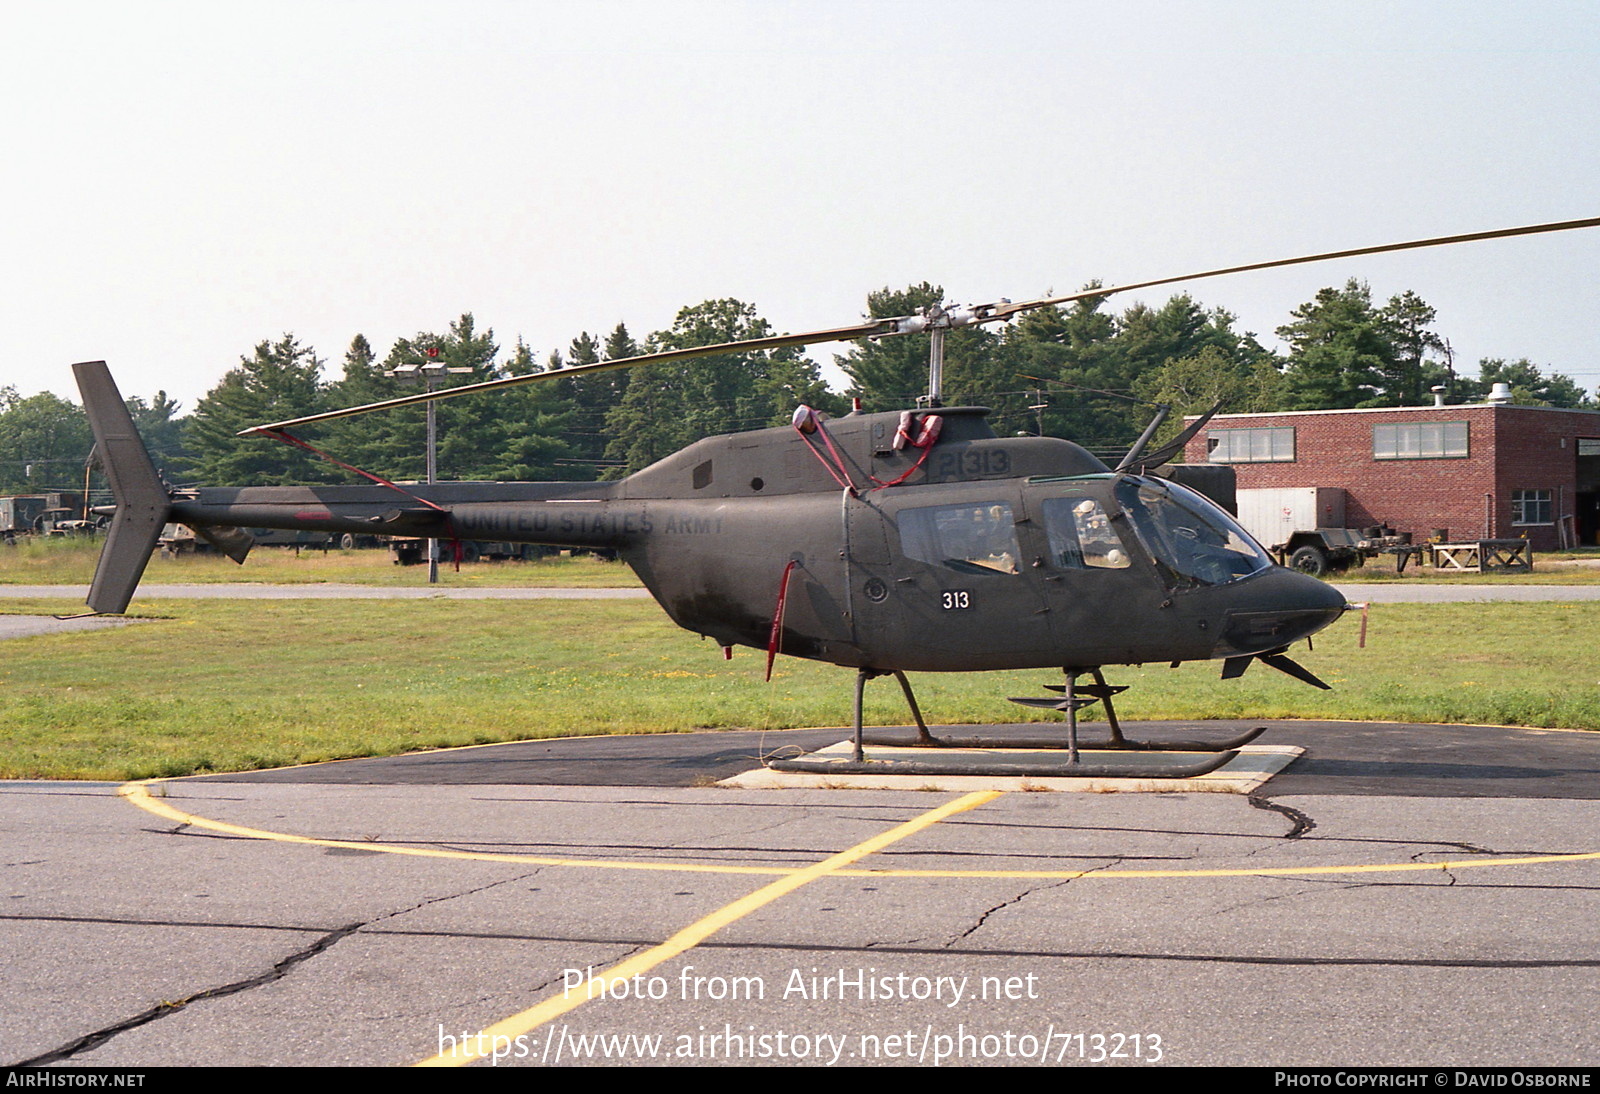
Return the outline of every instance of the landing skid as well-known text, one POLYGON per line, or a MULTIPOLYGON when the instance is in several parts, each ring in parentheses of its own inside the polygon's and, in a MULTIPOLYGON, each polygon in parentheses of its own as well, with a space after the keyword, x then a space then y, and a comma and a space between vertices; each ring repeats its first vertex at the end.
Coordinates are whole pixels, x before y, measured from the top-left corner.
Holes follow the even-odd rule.
MULTIPOLYGON (((1238 752, 1207 753, 1200 760, 1189 762, 1103 763, 1044 759, 1031 755, 997 753, 966 759, 901 760, 893 758, 849 761, 804 758, 769 761, 767 766, 776 771, 823 774, 903 775, 971 775, 1037 778, 1145 778, 1178 779, 1194 778, 1214 771, 1236 758, 1238 752)), ((1168 752, 1147 754, 1146 760, 1175 760, 1182 754, 1168 752)))
POLYGON ((800 758, 769 761, 768 766, 777 771, 834 774, 983 775, 1089 778, 1191 778, 1213 772, 1235 758, 1238 749, 1266 731, 1262 726, 1227 742, 1181 740, 1160 742, 1128 740, 1122 733, 1111 700, 1126 687, 1107 685, 1099 669, 1066 668, 1067 684, 1047 686, 1063 693, 1060 698, 1012 699, 1024 705, 1059 710, 1066 714, 1067 738, 935 737, 929 730, 904 672, 893 670, 917 725, 917 739, 911 744, 874 738, 875 747, 977 750, 989 755, 935 759, 866 758, 862 719, 863 696, 866 682, 884 673, 866 669, 858 670, 854 703, 853 752, 849 761, 800 758), (1105 707, 1111 738, 1103 743, 1078 741, 1077 710, 1098 700, 1105 707), (1065 760, 1019 754, 1024 751, 1066 750, 1065 760), (1092 674, 1094 683, 1078 687, 1075 680, 1084 673, 1092 674), (1086 764, 1079 752, 1101 753, 1086 764), (1107 753, 1132 753, 1114 761, 1107 753))
MULTIPOLYGON (((1078 748, 1085 752, 1108 751, 1190 752, 1216 753, 1237 750, 1252 742, 1266 731, 1265 726, 1255 728, 1227 741, 1204 741, 1197 739, 1178 739, 1158 741, 1131 740, 1079 741, 1078 748)), ((983 737, 934 737, 932 747, 966 748, 1066 749, 1068 744, 1058 738, 983 737)), ((868 737, 867 744, 890 744, 887 739, 868 737)))

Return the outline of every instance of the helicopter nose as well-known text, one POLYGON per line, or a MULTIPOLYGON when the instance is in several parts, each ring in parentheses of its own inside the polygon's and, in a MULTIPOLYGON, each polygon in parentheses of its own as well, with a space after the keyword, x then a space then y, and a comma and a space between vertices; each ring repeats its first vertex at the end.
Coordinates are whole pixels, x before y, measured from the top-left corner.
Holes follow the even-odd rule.
POLYGON ((1249 604, 1228 611, 1216 655, 1231 656, 1260 653, 1279 648, 1316 633, 1339 618, 1350 606, 1338 590, 1316 578, 1284 568, 1274 568, 1255 577, 1241 587, 1240 593, 1249 592, 1249 604))

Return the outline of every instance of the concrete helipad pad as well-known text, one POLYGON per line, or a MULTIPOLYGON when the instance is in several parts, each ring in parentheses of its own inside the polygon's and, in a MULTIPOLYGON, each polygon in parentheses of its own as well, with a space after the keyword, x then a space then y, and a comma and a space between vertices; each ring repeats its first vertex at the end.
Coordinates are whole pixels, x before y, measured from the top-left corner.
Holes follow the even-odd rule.
MULTIPOLYGON (((1024 749, 938 749, 938 758, 962 765, 993 765, 990 774, 895 774, 892 763, 926 761, 930 750, 872 745, 863 750, 868 762, 885 761, 883 773, 829 772, 782 772, 761 766, 722 781, 720 786, 750 789, 816 788, 972 791, 979 790, 1135 793, 1207 792, 1250 794, 1305 752, 1296 746, 1243 746, 1234 759, 1214 772, 1192 778, 1165 778, 1157 774, 1134 778, 1090 778, 1008 774, 1007 764, 1036 761, 1041 758, 1064 759, 1062 750, 1024 749)), ((1085 754, 1085 762, 1105 764, 1124 761, 1148 764, 1155 773, 1165 763, 1192 763, 1206 754, 1097 751, 1085 754)), ((853 759, 853 744, 847 739, 806 754, 808 760, 846 764, 853 759)))

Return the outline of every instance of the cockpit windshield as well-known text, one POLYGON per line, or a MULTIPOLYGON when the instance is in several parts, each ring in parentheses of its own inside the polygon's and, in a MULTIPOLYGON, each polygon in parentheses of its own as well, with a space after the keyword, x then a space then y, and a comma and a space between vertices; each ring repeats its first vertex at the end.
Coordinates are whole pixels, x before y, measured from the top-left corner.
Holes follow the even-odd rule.
POLYGON ((1117 484, 1114 495, 1129 518, 1142 544, 1180 585, 1222 585, 1272 567, 1271 557, 1224 510, 1194 491, 1174 482, 1127 475, 1117 484))

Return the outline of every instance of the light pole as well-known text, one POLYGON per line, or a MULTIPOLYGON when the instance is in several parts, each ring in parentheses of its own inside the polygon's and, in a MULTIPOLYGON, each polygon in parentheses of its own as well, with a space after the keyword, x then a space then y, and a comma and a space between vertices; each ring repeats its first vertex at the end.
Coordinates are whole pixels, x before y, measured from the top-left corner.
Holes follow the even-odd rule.
MULTIPOLYGON (((440 358, 440 350, 436 345, 423 350, 427 359, 423 364, 403 364, 385 372, 386 376, 414 382, 420 380, 428 393, 438 390, 447 374, 471 374, 474 370, 469 367, 447 367, 440 358)), ((430 486, 436 482, 436 450, 437 434, 435 401, 426 402, 426 439, 425 456, 426 481, 430 486)), ((438 583, 438 540, 430 537, 427 542, 428 583, 438 583)))

